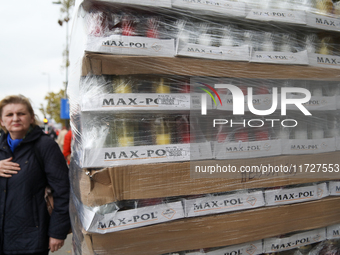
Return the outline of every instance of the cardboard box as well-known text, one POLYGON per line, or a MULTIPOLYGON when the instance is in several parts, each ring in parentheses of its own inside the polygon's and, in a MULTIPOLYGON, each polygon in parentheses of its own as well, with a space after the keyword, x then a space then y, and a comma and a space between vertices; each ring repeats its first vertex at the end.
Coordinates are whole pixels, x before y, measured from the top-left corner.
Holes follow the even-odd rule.
MULTIPOLYGON (((108 94, 92 97, 94 96, 87 96, 82 98, 82 102, 81 109, 83 112, 88 111, 96 111, 100 112, 105 111, 107 112, 123 110, 128 112, 129 111, 160 111, 183 110, 187 110, 200 109, 201 105, 201 94, 197 93, 176 93, 168 94, 146 93, 128 93, 122 94, 116 93, 114 94, 108 94)), ((208 109, 212 109, 212 102, 208 101, 208 109)))
POLYGON ((310 53, 309 56, 309 63, 312 67, 313 66, 324 68, 336 69, 340 69, 340 57, 335 55, 330 55, 316 54, 310 53))
POLYGON ((84 237, 88 251, 83 250, 83 254, 109 254, 132 255, 136 254, 145 255, 157 255, 171 252, 195 249, 226 246, 249 242, 297 231, 304 231, 321 228, 340 223, 339 213, 340 207, 340 197, 334 197, 315 201, 297 204, 274 207, 270 207, 218 215, 182 219, 166 223, 134 229, 111 233, 103 235, 97 234, 84 233, 84 237))
POLYGON ((250 61, 250 50, 248 45, 236 47, 210 46, 202 45, 191 43, 182 43, 179 39, 176 48, 176 56, 181 56, 198 58, 202 58, 220 60, 243 61, 250 61))
POLYGON ((252 53, 250 62, 269 63, 275 64, 302 65, 308 65, 308 58, 307 51, 295 52, 297 53, 289 52, 259 51, 253 51, 252 53))
POLYGON ((182 204, 179 200, 178 202, 169 203, 150 206, 120 211, 113 210, 107 213, 103 214, 99 213, 92 209, 82 205, 82 219, 81 219, 83 227, 85 230, 91 233, 96 233, 103 234, 141 227, 150 225, 163 223, 165 222, 179 219, 184 218, 184 212, 182 204))
POLYGON ((329 192, 328 190, 327 183, 322 183, 310 185, 303 185, 299 187, 289 188, 285 188, 266 190, 264 194, 265 196, 265 200, 266 206, 270 206, 286 204, 299 203, 323 198, 329 196, 329 192))
POLYGON ((112 36, 104 37, 88 36, 85 50, 94 52, 103 53, 115 54, 130 55, 141 55, 154 56, 173 57, 175 54, 175 40, 173 39, 162 40, 154 38, 148 38, 137 36, 132 36, 110 35, 112 36))
POLYGON ((281 142, 280 138, 275 140, 258 141, 242 142, 233 142, 227 141, 223 143, 214 142, 214 153, 216 159, 241 159, 265 157, 281 155, 282 151, 281 150, 281 142))
POLYGON ((332 239, 339 239, 340 237, 340 224, 334 224, 336 225, 328 226, 327 229, 327 239, 331 240, 332 239))
POLYGON ((340 194, 340 181, 332 181, 330 182, 329 183, 329 191, 331 196, 339 196, 340 194))
POLYGON ((184 199, 183 204, 184 202, 185 217, 194 217, 212 214, 224 213, 234 211, 239 211, 248 209, 252 209, 264 206, 265 204, 263 193, 262 191, 249 192, 245 190, 245 191, 236 192, 231 194, 220 195, 212 196, 208 196, 192 199, 184 199))
POLYGON ((326 240, 326 228, 319 228, 321 229, 316 229, 311 231, 301 232, 287 237, 279 238, 269 238, 264 240, 264 242, 263 249, 265 253, 277 252, 284 251, 296 248, 303 246, 308 245, 326 240))
POLYGON ((261 254, 263 253, 263 249, 262 240, 258 240, 258 241, 251 242, 243 244, 235 245, 219 248, 213 248, 210 252, 210 249, 206 252, 202 250, 194 252, 185 252, 185 255, 236 255, 236 254, 240 255, 244 254, 255 255, 261 254))
POLYGON ((332 69, 308 66, 299 66, 299 68, 293 65, 277 65, 260 63, 256 63, 224 61, 220 61, 205 59, 201 59, 181 58, 133 56, 110 55, 91 53, 84 53, 82 68, 82 75, 84 76, 90 73, 96 75, 123 75, 146 74, 182 75, 195 76, 224 77, 244 78, 287 79, 287 72, 290 79, 312 79, 316 76, 319 80, 336 78, 340 75, 340 71, 332 69))
POLYGON ((282 154, 294 154, 292 155, 301 154, 315 154, 317 155, 324 152, 331 152, 336 150, 336 139, 334 138, 325 138, 321 139, 295 139, 283 140, 281 141, 282 149, 282 154))
POLYGON ((262 240, 258 240, 260 241, 256 241, 249 243, 243 244, 230 246, 218 249, 206 253, 204 254, 211 255, 224 255, 231 254, 229 255, 236 254, 246 254, 253 255, 262 254, 263 252, 262 240))
POLYGON ((134 0, 116 0, 112 1, 104 0, 100 0, 98 1, 106 2, 110 2, 126 4, 136 5, 147 6, 151 6, 156 7, 154 6, 161 7, 171 7, 171 1, 169 0, 146 0, 142 1, 134 0))
POLYGON ((243 189, 260 188, 282 186, 295 184, 308 183, 333 179, 338 179, 337 173, 306 173, 304 168, 299 168, 299 166, 304 167, 304 163, 313 164, 338 164, 339 151, 335 152, 314 155, 297 155, 247 159, 231 160, 211 160, 137 165, 122 166, 106 168, 99 170, 88 170, 90 169, 79 170, 81 174, 79 183, 81 202, 86 205, 91 206, 101 205, 119 200, 139 199, 204 194, 224 192, 243 189), (195 172, 195 164, 204 165, 216 165, 216 163, 223 165, 230 165, 238 169, 242 166, 285 166, 290 172, 262 172, 226 173, 202 173, 195 172))
POLYGON ((154 145, 135 146, 127 147, 92 148, 84 150, 84 157, 82 163, 82 167, 104 167, 126 165, 133 165, 170 162, 187 161, 193 159, 212 159, 213 157, 210 142, 204 142, 202 143, 194 143, 176 144, 154 145))
POLYGON ((203 11, 204 14, 209 13, 213 15, 217 15, 219 14, 229 16, 234 16, 245 17, 245 3, 241 2, 227 1, 223 1, 219 0, 215 1, 196 1, 176 0, 172 0, 172 7, 178 8, 189 9, 187 10, 198 12, 203 11))
POLYGON ((306 15, 304 11, 297 11, 278 9, 252 9, 248 14, 246 18, 249 19, 263 21, 272 21, 279 22, 296 24, 300 24, 305 25, 306 23, 306 15))
POLYGON ((335 16, 326 15, 322 15, 313 13, 306 13, 306 18, 307 26, 318 28, 323 30, 338 31, 340 30, 340 19, 335 16))

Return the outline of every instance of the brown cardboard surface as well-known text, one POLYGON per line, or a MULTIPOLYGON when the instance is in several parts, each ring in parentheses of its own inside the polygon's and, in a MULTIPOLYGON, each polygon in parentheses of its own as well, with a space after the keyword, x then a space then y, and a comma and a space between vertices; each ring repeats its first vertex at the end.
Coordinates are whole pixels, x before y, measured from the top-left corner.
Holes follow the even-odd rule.
POLYGON ((90 73, 97 75, 123 75, 146 74, 155 74, 201 76, 231 77, 250 78, 286 79, 289 75, 289 79, 312 79, 335 80, 339 80, 340 70, 308 66, 304 66, 284 65, 280 65, 253 63, 230 61, 222 61, 202 59, 183 58, 173 57, 160 57, 138 56, 126 56, 94 53, 86 52, 83 60, 82 75, 84 76, 90 73))
POLYGON ((324 227, 340 223, 339 210, 340 212, 340 197, 332 197, 316 201, 275 207, 267 207, 253 210, 193 218, 188 218, 162 224, 100 235, 101 234, 85 234, 89 249, 97 253, 128 255, 136 254, 143 255, 156 255, 171 252, 193 249, 225 246, 254 241, 290 232, 301 231, 324 227))
MULTIPOLYGON (((253 173, 238 175, 235 179, 225 178, 225 174, 211 176, 207 176, 211 178, 194 178, 190 174, 190 162, 150 164, 114 167, 92 172, 92 178, 84 174, 80 183, 83 204, 90 206, 100 205, 118 200, 139 199, 190 195, 222 192, 243 189, 271 187, 296 184, 316 182, 331 179, 323 178, 323 174, 309 173, 295 173, 289 174, 275 173, 269 174, 253 173)), ((315 155, 281 156, 275 157, 219 161, 220 164, 230 164, 238 167, 245 164, 250 165, 268 164, 277 165, 304 164, 305 162, 317 164, 339 163, 338 160, 340 152, 332 152, 315 155)), ((214 160, 200 161, 200 163, 212 164, 217 162, 214 160)), ((332 174, 338 179, 337 175, 332 174)))
POLYGON ((80 182, 81 192, 80 191, 81 201, 86 205, 94 205, 94 203, 102 205, 105 204, 110 203, 114 201, 113 185, 111 185, 111 179, 110 181, 109 171, 106 170, 108 169, 104 169, 100 171, 99 170, 97 176, 99 177, 94 180, 96 181, 91 181, 88 175, 84 172, 81 174, 79 182, 80 182))

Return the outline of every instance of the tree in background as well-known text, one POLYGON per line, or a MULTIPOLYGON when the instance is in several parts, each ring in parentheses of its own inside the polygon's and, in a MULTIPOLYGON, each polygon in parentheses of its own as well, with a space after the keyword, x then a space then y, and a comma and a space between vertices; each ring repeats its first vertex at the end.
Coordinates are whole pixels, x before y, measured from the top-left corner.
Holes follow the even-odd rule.
POLYGON ((45 109, 41 103, 39 110, 47 117, 49 115, 52 120, 53 118, 56 123, 60 123, 64 126, 68 126, 67 125, 68 120, 64 120, 60 119, 60 107, 61 99, 64 98, 65 91, 62 88, 58 93, 50 92, 45 97, 44 99, 47 101, 47 105, 45 109))

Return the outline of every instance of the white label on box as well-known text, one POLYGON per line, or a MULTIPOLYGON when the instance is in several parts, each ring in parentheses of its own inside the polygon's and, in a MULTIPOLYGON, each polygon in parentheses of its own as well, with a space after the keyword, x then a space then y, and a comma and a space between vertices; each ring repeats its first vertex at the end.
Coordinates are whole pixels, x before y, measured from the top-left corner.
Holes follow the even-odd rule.
POLYGON ((211 159, 213 158, 212 147, 211 142, 206 142, 204 143, 191 143, 190 148, 190 160, 211 159))
POLYGON ((218 47, 201 45, 192 43, 188 43, 184 44, 180 42, 182 41, 177 41, 177 46, 176 55, 179 56, 186 56, 190 57, 201 58, 214 59, 223 60, 223 54, 222 50, 218 47))
POLYGON ((313 154, 327 152, 335 151, 336 144, 335 143, 335 138, 326 138, 322 139, 307 139, 309 140, 301 139, 297 139, 281 140, 282 150, 282 154, 313 154))
POLYGON ((327 239, 339 239, 340 237, 340 224, 335 224, 337 225, 328 226, 327 229, 327 239))
POLYGON ((157 94, 155 93, 151 94, 142 93, 138 94, 130 93, 124 94, 108 94, 96 97, 83 97, 82 102, 82 111, 110 111, 114 109, 117 110, 145 110, 145 108, 155 110, 190 110, 190 105, 191 97, 189 93, 183 94, 178 93, 176 94, 157 94))
POLYGON ((98 52, 117 54, 130 55, 137 55, 158 56, 173 57, 175 54, 175 43, 174 39, 163 39, 150 38, 135 36, 130 36, 112 35, 107 37, 100 37, 88 36, 87 45, 85 50, 89 51, 98 52))
MULTIPOLYGON (((201 110, 202 104, 201 105, 202 97, 202 93, 190 93, 191 98, 191 102, 190 109, 193 110, 201 110)), ((212 100, 209 96, 209 98, 206 103, 207 103, 206 107, 208 108, 206 109, 212 109, 216 106, 213 106, 212 100)))
POLYGON ((260 141, 246 142, 229 142, 227 141, 223 143, 214 142, 214 149, 213 149, 216 159, 235 159, 248 158, 263 157, 270 156, 281 155, 281 144, 279 139, 275 140, 260 141))
POLYGON ((313 27, 318 28, 323 30, 327 30, 340 31, 340 19, 334 18, 328 16, 315 14, 311 13, 307 13, 306 16, 307 25, 313 27))
POLYGON ((270 238, 264 239, 264 253, 270 253, 288 250, 296 248, 325 240, 326 238, 326 229, 324 228, 320 228, 322 229, 318 229, 310 231, 300 233, 284 238, 270 238))
POLYGON ((213 0, 215 1, 207 0, 202 0, 198 1, 194 0, 172 0, 172 5, 173 7, 189 9, 196 10, 200 10, 206 12, 213 12, 230 15, 237 16, 245 17, 245 3, 239 2, 230 1, 222 0, 213 0))
POLYGON ((222 52, 223 56, 223 60, 243 61, 249 61, 250 59, 250 49, 248 45, 243 45, 245 46, 231 47, 221 46, 219 47, 222 52))
POLYGON ((105 214, 104 215, 96 214, 96 217, 94 217, 90 228, 85 230, 92 233, 98 233, 102 234, 140 227, 160 223, 166 222, 178 219, 184 218, 184 214, 182 204, 181 202, 173 202, 175 203, 162 204, 134 209, 105 214))
POLYGON ((252 9, 248 14, 246 18, 249 19, 267 21, 272 21, 289 23, 298 24, 306 24, 306 16, 305 12, 301 11, 294 11, 279 9, 272 10, 266 9, 267 10, 259 9, 252 9))
POLYGON ((329 192, 326 183, 317 184, 313 185, 294 188, 285 188, 269 190, 265 190, 265 202, 267 206, 272 206, 297 203, 309 201, 320 199, 328 196, 329 192))
MULTIPOLYGON (((271 94, 266 94, 262 95, 253 95, 252 98, 252 104, 256 110, 267 110, 271 108, 272 104, 273 95, 271 94)), ((233 96, 231 95, 220 94, 221 102, 222 100, 222 105, 217 105, 217 109, 221 110, 225 110, 232 111, 233 109, 233 96)), ((245 111, 249 111, 248 102, 248 97, 244 97, 244 109, 245 111)))
POLYGON ((213 214, 235 211, 243 210, 247 209, 260 207, 265 205, 262 191, 258 191, 254 192, 244 192, 236 193, 228 195, 214 196, 209 196, 201 198, 184 200, 184 208, 186 217, 192 217, 213 214))
MULTIPOLYGON (((85 149, 85 153, 83 163, 83 167, 102 167, 124 165, 130 165, 152 163, 172 162, 181 161, 186 161, 190 160, 191 144, 179 144, 157 145, 126 147, 103 148, 85 149)), ((212 153, 201 154, 201 159, 206 159, 211 158, 212 153)), ((198 143, 194 146, 199 146, 206 149, 208 144, 204 143, 200 145, 198 143)))
MULTIPOLYGON (((310 111, 317 110, 336 110, 336 97, 334 96, 328 96, 330 97, 322 96, 312 96, 310 100, 306 103, 301 104, 308 110, 312 110, 310 111)), ((287 110, 299 110, 296 105, 291 104, 287 104, 286 107, 287 110)), ((293 95, 293 96, 289 98, 298 98, 297 96, 293 95)), ((282 106, 279 106, 279 110, 281 107, 282 106)))
POLYGON ((313 66, 316 66, 325 68, 329 68, 340 69, 340 56, 328 55, 319 54, 315 54, 309 53, 309 64, 313 66))
POLYGON ((171 7, 171 0, 142 0, 144 1, 136 0, 98 0, 100 1, 111 2, 127 4, 138 5, 147 6, 164 7, 171 7))
POLYGON ((309 63, 307 51, 305 50, 306 51, 296 52, 297 53, 289 52, 285 52, 257 51, 253 51, 252 54, 250 62, 268 63, 279 64, 291 64, 308 65, 309 63))
POLYGON ((263 252, 262 240, 259 240, 259 241, 248 243, 230 246, 219 249, 209 252, 205 253, 208 255, 240 255, 244 254, 251 255, 255 255, 262 254, 263 252))
POLYGON ((330 181, 329 184, 329 191, 331 196, 340 196, 340 181, 330 181))

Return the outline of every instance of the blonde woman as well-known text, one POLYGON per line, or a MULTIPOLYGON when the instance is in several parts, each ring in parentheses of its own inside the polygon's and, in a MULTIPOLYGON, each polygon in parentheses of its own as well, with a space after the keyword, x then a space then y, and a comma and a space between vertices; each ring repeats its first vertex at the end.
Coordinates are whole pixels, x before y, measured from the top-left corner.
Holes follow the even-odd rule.
POLYGON ((56 251, 62 247, 70 227, 69 208, 69 192, 70 188, 68 176, 68 168, 58 145, 37 126, 33 109, 28 99, 20 95, 6 97, 0 101, 0 122, 1 126, 0 137, 0 254, 36 254, 43 255, 56 251), (44 198, 45 188, 48 184, 52 187, 54 199, 54 209, 50 217, 44 198))

